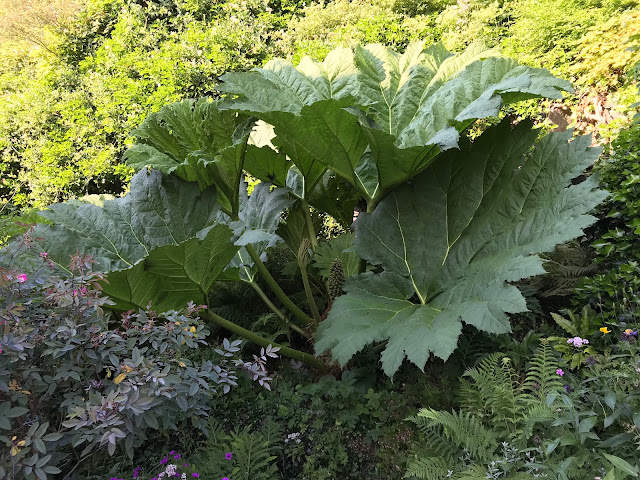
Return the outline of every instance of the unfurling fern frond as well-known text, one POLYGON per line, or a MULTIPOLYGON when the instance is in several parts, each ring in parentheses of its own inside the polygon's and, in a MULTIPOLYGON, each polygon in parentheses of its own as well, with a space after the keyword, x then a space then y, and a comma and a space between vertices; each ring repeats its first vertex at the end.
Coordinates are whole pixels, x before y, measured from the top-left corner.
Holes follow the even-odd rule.
POLYGON ((542 341, 532 360, 524 382, 524 390, 532 397, 538 400, 544 400, 548 394, 563 391, 563 383, 560 376, 556 372, 559 367, 558 360, 553 350, 547 341, 542 341))
POLYGON ((428 457, 409 462, 405 478, 414 478, 422 480, 445 480, 448 476, 449 470, 444 459, 436 457, 428 457))
POLYGON ((472 457, 478 460, 484 460, 490 458, 495 451, 498 444, 496 433, 484 426, 477 417, 472 416, 470 413, 455 412, 442 412, 431 409, 422 409, 416 416, 423 419, 425 428, 431 428, 435 429, 441 427, 443 432, 447 438, 460 448, 467 448, 472 457))

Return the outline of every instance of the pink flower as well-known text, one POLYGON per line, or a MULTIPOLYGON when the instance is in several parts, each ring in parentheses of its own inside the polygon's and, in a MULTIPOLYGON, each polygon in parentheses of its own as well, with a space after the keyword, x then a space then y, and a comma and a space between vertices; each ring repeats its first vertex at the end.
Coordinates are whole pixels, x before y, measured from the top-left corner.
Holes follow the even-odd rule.
POLYGON ((229 452, 225 454, 225 459, 227 460, 231 460, 233 458, 233 454, 230 452, 229 452))
POLYGON ((46 252, 42 252, 39 254, 41 258, 46 258, 48 257, 48 253, 46 252))
POLYGON ((21 274, 17 276, 17 279, 19 283, 25 283, 27 280, 27 275, 25 274, 21 274))
POLYGON ((565 372, 561 369, 559 368, 556 370, 556 374, 560 376, 563 376, 565 372))
POLYGON ((75 289, 73 291, 73 295, 75 298, 78 294, 78 291, 79 290, 75 289))

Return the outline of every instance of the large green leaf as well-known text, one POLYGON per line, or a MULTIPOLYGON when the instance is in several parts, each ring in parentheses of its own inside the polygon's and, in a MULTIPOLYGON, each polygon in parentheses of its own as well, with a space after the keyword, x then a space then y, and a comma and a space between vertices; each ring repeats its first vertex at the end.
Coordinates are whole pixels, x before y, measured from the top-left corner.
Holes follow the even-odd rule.
POLYGON ((129 194, 121 198, 103 201, 102 206, 84 202, 72 201, 51 206, 40 214, 50 221, 52 225, 37 225, 33 235, 53 260, 64 266, 68 264, 71 256, 79 252, 91 255, 96 263, 96 269, 105 272, 127 268, 135 264, 155 248, 170 244, 176 245, 195 236, 214 221, 218 213, 215 188, 210 187, 201 192, 196 184, 184 181, 174 176, 164 176, 158 171, 143 170, 132 178, 129 194))
POLYGON ((250 196, 247 196, 247 187, 245 183, 240 184, 240 209, 238 219, 234 221, 224 214, 219 215, 218 221, 228 224, 234 232, 234 243, 240 248, 229 264, 223 276, 223 280, 251 282, 256 274, 254 263, 245 247, 250 244, 265 262, 267 249, 273 246, 281 239, 276 233, 283 212, 292 205, 293 201, 290 197, 289 189, 282 187, 273 189, 271 184, 264 182, 255 186, 250 196))
POLYGON ((463 144, 460 150, 447 152, 412 182, 394 190, 380 202, 374 212, 361 214, 355 225, 355 249, 362 258, 383 268, 383 274, 368 273, 348 278, 344 288, 346 294, 336 300, 328 317, 318 330, 316 347, 319 353, 331 349, 335 358, 343 364, 368 343, 389 340, 381 359, 386 373, 392 376, 406 357, 422 369, 430 354, 446 359, 454 351, 463 322, 490 333, 510 332, 508 314, 526 311, 525 299, 511 282, 543 273, 542 260, 535 254, 552 250, 554 246, 581 235, 583 229, 595 221, 587 212, 605 198, 606 193, 596 189, 596 180, 592 177, 577 185, 571 185, 571 180, 581 174, 597 158, 598 150, 589 147, 591 138, 579 137, 570 142, 571 132, 549 134, 534 145, 538 134, 526 121, 512 129, 506 121, 486 131, 473 145, 463 144))
POLYGON ((280 154, 269 146, 251 145, 249 138, 254 126, 254 120, 232 111, 222 111, 218 109, 218 102, 201 99, 177 102, 163 107, 160 111, 149 116, 131 135, 136 143, 125 152, 125 161, 136 169, 151 167, 164 173, 176 175, 184 180, 198 182, 201 189, 213 185, 217 187, 219 203, 224 211, 233 216, 237 215, 240 207, 237 193, 246 168, 257 178, 267 179, 284 186, 289 163, 284 154, 280 154))
POLYGON ((184 308, 190 300, 198 304, 207 304, 207 294, 224 269, 240 248, 232 242, 233 232, 227 225, 216 225, 207 232, 203 239, 192 238, 178 245, 168 245, 154 249, 149 255, 129 269, 109 273, 103 288, 104 293, 114 300, 118 309, 145 308, 149 305, 158 312, 184 308))
POLYGON ((246 121, 246 117, 239 116, 234 112, 224 112, 217 109, 218 103, 203 99, 198 100, 186 100, 165 106, 159 111, 148 116, 141 125, 131 133, 135 144, 126 151, 124 157, 127 163, 138 170, 148 166, 166 173, 173 173, 187 181, 197 181, 202 189, 213 184, 212 175, 201 162, 206 161, 211 162, 220 151, 233 145, 233 133, 246 121))
POLYGON ((351 49, 340 48, 331 52, 321 64, 306 57, 297 68, 283 60, 273 60, 263 68, 244 73, 230 73, 223 76, 222 90, 235 96, 224 101, 220 107, 251 114, 274 126, 276 137, 273 143, 291 158, 303 175, 314 175, 310 183, 317 181, 321 172, 314 162, 326 166, 352 183, 369 199, 377 201, 396 185, 423 171, 439 152, 457 146, 460 131, 476 119, 497 115, 501 106, 505 103, 536 97, 560 98, 562 90, 572 90, 567 82, 554 77, 544 70, 525 67, 476 45, 454 57, 440 45, 426 47, 424 42, 411 43, 403 55, 377 44, 351 49))

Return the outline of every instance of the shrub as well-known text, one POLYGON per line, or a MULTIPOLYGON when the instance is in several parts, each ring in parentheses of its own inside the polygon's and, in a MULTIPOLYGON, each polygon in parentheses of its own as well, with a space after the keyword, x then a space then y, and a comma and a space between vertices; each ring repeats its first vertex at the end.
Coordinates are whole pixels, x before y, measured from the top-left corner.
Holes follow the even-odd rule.
POLYGON ((209 332, 196 315, 203 307, 190 304, 184 311, 159 314, 150 310, 126 313, 114 324, 102 310, 111 303, 102 293, 98 283, 104 276, 91 270, 92 262, 89 257, 74 256, 67 277, 51 276, 54 265, 43 251, 34 263, 27 251, 31 245, 28 237, 10 254, 3 254, 0 271, 0 326, 2 333, 0 343, 0 430, 4 431, 0 438, 9 448, 0 455, 0 477, 21 478, 34 474, 43 479, 64 470, 69 473, 102 446, 113 456, 119 445, 129 455, 146 440, 146 432, 153 430, 167 432, 188 421, 193 426, 206 429, 208 404, 213 397, 227 392, 236 382, 236 369, 246 368, 263 382, 269 380, 261 363, 243 362, 235 358, 239 343, 226 341, 217 350, 217 362, 203 361, 196 365, 186 357, 187 351, 207 344, 204 339, 209 332))

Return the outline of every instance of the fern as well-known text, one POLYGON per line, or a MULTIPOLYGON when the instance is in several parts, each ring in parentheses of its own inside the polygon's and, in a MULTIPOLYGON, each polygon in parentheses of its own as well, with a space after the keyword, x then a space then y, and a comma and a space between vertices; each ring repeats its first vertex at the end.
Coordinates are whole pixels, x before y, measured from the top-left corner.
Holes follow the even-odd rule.
POLYGON ((447 438, 460 448, 466 448, 475 459, 482 460, 490 458, 493 454, 498 444, 496 433, 485 427, 478 418, 473 416, 469 413, 455 412, 442 412, 431 409, 423 409, 417 414, 417 418, 422 418, 423 429, 435 429, 440 427, 447 438))
POLYGON ((559 367, 556 357, 553 350, 547 341, 542 341, 533 358, 524 381, 524 389, 533 399, 540 400, 545 400, 548 394, 563 391, 563 382, 556 372, 559 367))
POLYGON ((282 449, 281 431, 278 427, 274 427, 273 422, 267 422, 261 431, 251 431, 248 427, 228 433, 223 431, 219 424, 212 420, 210 428, 208 442, 203 452, 199 455, 197 462, 204 478, 219 478, 228 477, 237 480, 271 480, 277 477, 276 456, 282 449), (227 459, 224 455, 232 452, 232 459, 227 459), (277 440, 276 436, 281 436, 277 440))
POLYGON ((240 431, 236 431, 231 434, 231 445, 235 461, 235 465, 231 471, 231 475, 234 479, 245 480, 271 480, 277 473, 277 469, 274 461, 277 457, 271 454, 270 443, 260 432, 255 432, 249 433, 248 429, 246 428, 240 431))
POLYGON ((487 474, 487 468, 482 465, 472 465, 470 468, 459 473, 455 478, 462 480, 485 480, 489 478, 487 474))
POLYGON ((422 450, 416 454, 416 459, 408 465, 408 476, 419 478, 441 478, 443 465, 454 465, 454 471, 446 471, 447 478, 470 480, 490 478, 508 478, 527 480, 533 478, 530 474, 516 471, 525 469, 524 461, 518 467, 513 463, 513 452, 521 452, 527 448, 527 440, 533 435, 534 427, 541 422, 549 422, 555 418, 554 412, 546 404, 547 395, 563 390, 563 383, 556 372, 558 366, 554 352, 547 341, 542 341, 536 350, 523 381, 514 368, 510 358, 500 353, 495 353, 481 360, 476 367, 467 369, 461 382, 460 394, 462 410, 458 412, 437 411, 432 409, 423 409, 415 416, 408 419, 417 425, 422 435, 422 450), (497 451, 499 444, 502 440, 503 454, 497 451))
POLYGON ((516 372, 511 365, 509 358, 500 353, 496 353, 481 361, 477 367, 468 369, 463 376, 473 379, 473 384, 465 388, 463 402, 471 412, 477 411, 482 416, 490 416, 492 424, 501 438, 512 437, 522 415, 518 394, 518 385, 516 372), (478 404, 482 404, 485 414, 478 408, 478 404))
POLYGON ((442 458, 434 457, 429 457, 420 459, 410 464, 405 475, 406 478, 414 478, 422 480, 442 480, 448 478, 448 474, 449 470, 446 463, 442 458))

